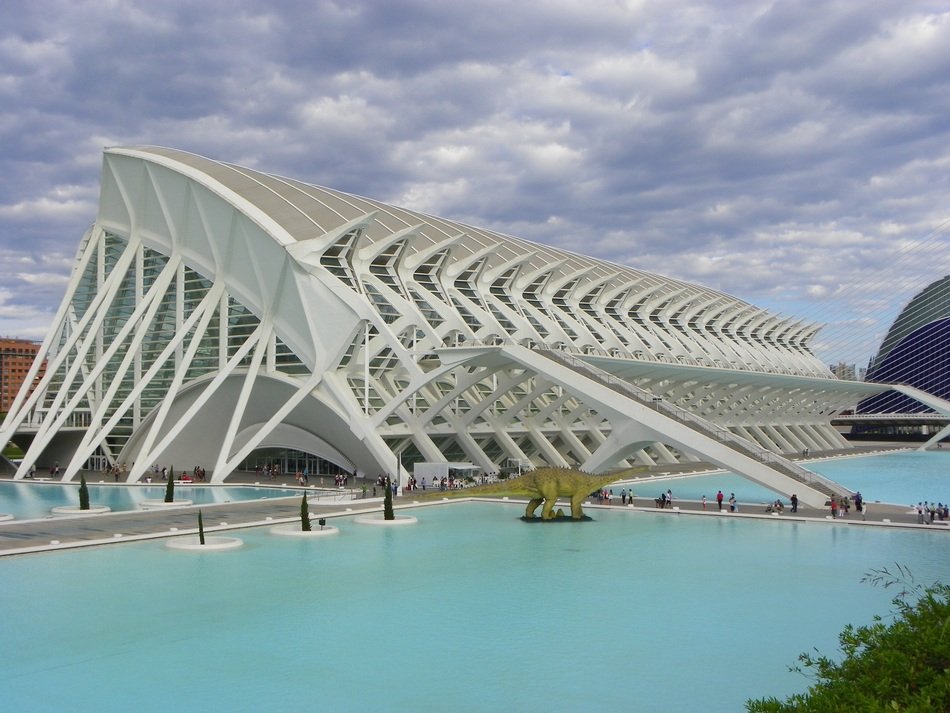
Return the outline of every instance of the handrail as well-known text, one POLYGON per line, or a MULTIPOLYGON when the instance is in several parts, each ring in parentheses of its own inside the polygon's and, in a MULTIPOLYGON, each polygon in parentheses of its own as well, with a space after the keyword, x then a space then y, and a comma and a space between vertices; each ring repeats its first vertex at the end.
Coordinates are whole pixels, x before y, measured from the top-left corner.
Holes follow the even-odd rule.
MULTIPOLYGON (((455 346, 462 347, 486 347, 521 346, 536 351, 547 350, 591 356, 598 356, 623 359, 629 361, 648 362, 681 366, 680 357, 696 359, 687 355, 677 355, 670 353, 669 358, 662 352, 655 354, 638 350, 619 356, 612 350, 608 350, 601 347, 586 346, 582 348, 569 345, 559 347, 532 341, 533 346, 529 346, 520 341, 510 339, 494 338, 489 340, 474 339, 462 341, 455 346)), ((741 366, 736 360, 723 365, 717 361, 716 366, 699 362, 690 365, 714 370, 729 369, 775 375, 798 376, 809 378, 827 378, 828 374, 816 368, 806 369, 772 365, 769 369, 755 362, 742 362, 741 366)), ((437 350, 452 349, 448 344, 434 348, 437 350)))

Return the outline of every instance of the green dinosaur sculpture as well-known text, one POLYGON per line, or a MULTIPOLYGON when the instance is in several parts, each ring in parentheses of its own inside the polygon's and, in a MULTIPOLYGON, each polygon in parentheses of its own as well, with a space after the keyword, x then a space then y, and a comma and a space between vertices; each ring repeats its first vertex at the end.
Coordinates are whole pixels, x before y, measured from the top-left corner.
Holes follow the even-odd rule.
POLYGON ((525 518, 534 519, 537 508, 543 504, 541 516, 543 520, 551 520, 564 516, 563 511, 553 510, 559 497, 570 498, 572 520, 579 520, 583 518, 582 502, 591 495, 611 483, 637 473, 646 471, 647 467, 639 467, 612 474, 595 475, 568 468, 546 467, 529 471, 518 477, 495 483, 452 491, 436 493, 432 495, 476 497, 483 495, 522 497, 530 498, 525 511, 525 518))

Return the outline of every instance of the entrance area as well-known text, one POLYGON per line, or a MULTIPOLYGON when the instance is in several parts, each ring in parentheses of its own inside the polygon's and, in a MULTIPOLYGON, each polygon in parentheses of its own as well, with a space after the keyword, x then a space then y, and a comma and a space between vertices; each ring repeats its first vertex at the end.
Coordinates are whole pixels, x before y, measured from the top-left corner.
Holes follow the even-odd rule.
POLYGON ((282 474, 305 473, 310 476, 321 476, 352 475, 352 473, 339 465, 316 455, 293 449, 285 448, 262 448, 255 451, 239 466, 239 470, 251 472, 263 472, 266 468, 275 469, 282 474))

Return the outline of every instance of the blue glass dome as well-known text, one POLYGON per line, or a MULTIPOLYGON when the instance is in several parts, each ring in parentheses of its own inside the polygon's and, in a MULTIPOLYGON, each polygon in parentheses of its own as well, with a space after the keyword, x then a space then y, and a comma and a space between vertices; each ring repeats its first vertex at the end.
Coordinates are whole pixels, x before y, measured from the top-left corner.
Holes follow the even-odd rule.
MULTIPOLYGON (((930 322, 907 334, 888 350, 884 358, 874 362, 866 377, 866 381, 908 384, 944 399, 950 399, 950 316, 930 322)), ((858 413, 915 413, 932 412, 928 407, 915 400, 901 394, 886 392, 861 401, 858 407, 858 413)))

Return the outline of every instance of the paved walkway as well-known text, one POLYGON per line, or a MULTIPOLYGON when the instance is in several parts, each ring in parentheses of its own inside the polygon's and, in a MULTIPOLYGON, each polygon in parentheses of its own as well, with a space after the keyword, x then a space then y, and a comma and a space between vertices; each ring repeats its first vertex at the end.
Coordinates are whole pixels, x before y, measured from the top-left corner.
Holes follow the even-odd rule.
MULTIPOLYGON (((81 515, 45 518, 41 520, 13 520, 0 523, 0 556, 13 554, 120 542, 197 533, 197 510, 201 509, 204 529, 207 533, 300 520, 300 497, 296 496, 242 502, 180 506, 151 510, 117 512, 94 515, 81 515)), ((310 510, 314 518, 327 517, 370 508, 380 510, 380 504, 368 500, 343 503, 310 503, 310 510)))
MULTIPOLYGON (((167 509, 46 518, 40 520, 0 522, 0 556, 183 535, 197 533, 197 505, 167 509)), ((632 506, 625 507, 632 512, 655 510, 658 514, 745 518, 765 518, 782 521, 823 523, 828 525, 871 526, 898 528, 918 528, 950 532, 950 521, 920 525, 914 512, 907 507, 870 503, 866 521, 853 511, 846 517, 831 521, 830 510, 801 507, 796 515, 787 510, 781 515, 766 514, 764 504, 740 503, 738 513, 720 513, 714 500, 709 501, 704 511, 699 501, 675 500, 672 508, 657 509, 652 498, 635 498, 632 506)), ((299 518, 300 496, 242 502, 206 504, 201 505, 204 529, 208 533, 289 522, 299 518)), ((381 511, 381 498, 369 497, 345 502, 328 502, 310 501, 311 519, 369 511, 381 511)), ((285 475, 270 481, 262 481, 259 473, 234 473, 228 480, 227 485, 252 485, 294 487, 293 476, 285 475)), ((653 466, 644 477, 652 477, 710 471, 709 463, 653 466)), ((811 454, 808 459, 864 454, 908 447, 894 444, 871 444, 848 450, 811 454)), ((623 508, 618 495, 609 506, 593 500, 584 508, 593 512, 600 508, 623 508)), ((414 498, 410 495, 397 497, 395 507, 412 506, 414 498)), ((106 480, 99 472, 86 477, 91 484, 106 480)), ((430 489, 425 505, 438 504, 430 489)), ((311 484, 332 486, 332 480, 328 478, 322 483, 311 478, 311 484)), ((362 487, 361 482, 352 492, 358 497, 362 487)), ((367 495, 373 495, 372 483, 367 486, 367 495)), ((466 497, 463 491, 452 499, 466 497)), ((121 484, 114 487, 139 487, 121 484)))
MULTIPOLYGON (((0 556, 20 554, 192 534, 197 532, 197 505, 157 510, 109 513, 98 515, 53 517, 29 521, 9 521, 0 523, 0 556)), ((866 521, 853 511, 849 516, 832 521, 829 512, 804 507, 796 514, 771 515, 764 512, 764 505, 740 503, 739 513, 719 512, 713 500, 704 511, 700 502, 674 500, 673 507, 657 509, 650 498, 636 498, 633 506, 623 506, 616 497, 611 505, 598 503, 594 498, 584 509, 595 517, 598 509, 622 509, 632 512, 652 512, 666 516, 728 517, 738 519, 767 519, 786 522, 812 522, 830 526, 867 526, 922 529, 950 532, 950 522, 918 525, 916 514, 905 507, 872 504, 866 521)), ((300 500, 297 496, 236 503, 201 505, 203 523, 206 534, 236 529, 267 526, 299 519, 300 500)), ((344 503, 327 503, 311 502, 311 518, 332 517, 363 512, 381 512, 381 497, 344 503)), ((439 505, 438 498, 426 498, 427 502, 421 503, 409 495, 396 498, 396 508, 439 505)), ((463 491, 452 500, 466 499, 463 491)))

